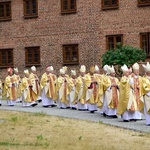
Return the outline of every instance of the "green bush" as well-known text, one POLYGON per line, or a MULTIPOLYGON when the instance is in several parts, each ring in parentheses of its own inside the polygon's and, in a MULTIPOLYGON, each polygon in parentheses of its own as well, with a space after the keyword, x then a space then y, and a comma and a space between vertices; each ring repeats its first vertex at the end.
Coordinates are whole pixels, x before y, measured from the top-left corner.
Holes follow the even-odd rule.
POLYGON ((142 49, 133 47, 128 45, 123 45, 123 46, 119 43, 117 43, 117 45, 115 49, 107 50, 102 56, 102 64, 103 66, 106 65, 106 64, 111 66, 112 65, 117 67, 118 69, 117 68, 117 72, 118 74, 122 73, 120 71, 120 67, 125 64, 129 67, 131 66, 136 62, 145 61, 146 55, 146 54, 142 49))

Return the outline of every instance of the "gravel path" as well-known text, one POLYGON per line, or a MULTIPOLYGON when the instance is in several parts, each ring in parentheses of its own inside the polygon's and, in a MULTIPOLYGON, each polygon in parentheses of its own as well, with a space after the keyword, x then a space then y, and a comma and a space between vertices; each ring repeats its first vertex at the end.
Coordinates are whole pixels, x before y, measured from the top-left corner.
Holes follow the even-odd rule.
POLYGON ((48 115, 59 116, 70 118, 73 118, 83 120, 87 120, 96 122, 100 122, 102 123, 111 125, 127 129, 129 129, 137 131, 150 133, 150 126, 146 126, 144 117, 143 115, 143 120, 135 122, 123 122, 119 115, 117 119, 113 119, 101 116, 99 111, 98 111, 93 114, 87 111, 82 111, 66 109, 60 109, 57 107, 49 108, 51 107, 47 108, 42 107, 41 103, 38 104, 38 106, 25 108, 21 106, 21 103, 17 103, 15 106, 11 107, 6 105, 6 101, 2 101, 2 106, 0 106, 0 109, 3 110, 21 111, 24 112, 42 112, 48 114, 48 115))

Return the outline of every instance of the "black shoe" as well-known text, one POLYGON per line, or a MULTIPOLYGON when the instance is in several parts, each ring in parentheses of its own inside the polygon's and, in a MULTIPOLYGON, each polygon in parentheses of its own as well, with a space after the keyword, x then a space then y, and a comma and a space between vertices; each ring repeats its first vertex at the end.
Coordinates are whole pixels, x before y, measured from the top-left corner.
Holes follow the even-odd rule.
POLYGON ((118 118, 117 115, 113 115, 112 118, 118 118))
POLYGON ((64 109, 66 108, 60 107, 60 109, 64 109))
POLYGON ((72 110, 78 110, 74 107, 71 107, 72 110))
POLYGON ((88 111, 88 109, 82 109, 82 111, 88 111))
POLYGON ((141 121, 143 119, 134 119, 137 121, 141 121))
POLYGON ((38 101, 38 103, 42 102, 42 99, 36 100, 38 101))
POLYGON ((1 104, 0 104, 1 107, 3 105, 1 104))
POLYGON ((49 106, 53 107, 56 107, 58 105, 53 105, 55 104, 49 106))
POLYGON ((132 121, 136 122, 138 120, 136 119, 130 119, 130 121, 132 121))
POLYGON ((70 107, 66 107, 66 109, 70 109, 70 107))
POLYGON ((12 107, 15 105, 8 105, 12 107))
POLYGON ((107 117, 107 115, 105 113, 101 114, 105 117, 107 117))
POLYGON ((123 120, 123 122, 129 122, 129 120, 123 120))
POLYGON ((38 104, 36 103, 34 103, 30 106, 34 107, 38 104))
POLYGON ((88 109, 83 109, 83 111, 88 111, 88 109))
POLYGON ((148 126, 150 126, 150 124, 145 125, 148 126))
POLYGON ((43 105, 43 107, 47 108, 51 105, 43 105))
POLYGON ((90 111, 90 113, 94 113, 94 111, 90 111))

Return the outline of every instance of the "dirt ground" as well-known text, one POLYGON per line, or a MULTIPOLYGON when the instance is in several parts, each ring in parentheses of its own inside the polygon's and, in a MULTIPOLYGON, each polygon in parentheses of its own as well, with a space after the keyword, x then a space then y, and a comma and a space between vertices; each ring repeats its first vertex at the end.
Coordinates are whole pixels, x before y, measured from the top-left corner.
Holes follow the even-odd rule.
POLYGON ((150 147, 150 134, 137 132, 130 130, 115 127, 103 124, 101 122, 97 123, 89 121, 83 121, 75 119, 71 119, 60 117, 50 116, 46 114, 42 113, 27 113, 12 111, 0 110, 0 150, 131 150, 129 149, 136 150, 148 150, 150 147))

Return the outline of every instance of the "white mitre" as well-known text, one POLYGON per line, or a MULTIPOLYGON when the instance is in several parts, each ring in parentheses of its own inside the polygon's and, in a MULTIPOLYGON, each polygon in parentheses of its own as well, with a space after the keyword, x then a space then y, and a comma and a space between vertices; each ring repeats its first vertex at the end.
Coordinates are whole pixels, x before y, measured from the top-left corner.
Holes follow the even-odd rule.
POLYGON ((59 72, 61 73, 59 74, 65 74, 65 71, 62 67, 59 72))
POLYGON ((66 71, 64 72, 66 72, 68 68, 66 67, 68 66, 63 66, 62 69, 66 71))
POLYGON ((76 70, 71 70, 71 75, 76 75, 76 70))
POLYGON ((109 66, 107 64, 103 66, 103 70, 107 72, 107 70, 109 66))
POLYGON ((29 74, 29 73, 28 69, 25 69, 24 72, 25 74, 29 74))
POLYGON ((34 66, 32 66, 31 69, 32 71, 36 71, 36 67, 34 66))
POLYGON ((115 72, 114 66, 108 66, 108 74, 112 73, 116 73, 115 72))
POLYGON ((53 66, 50 66, 50 71, 53 71, 54 70, 53 66))
POLYGON ((80 72, 85 72, 86 70, 86 69, 85 65, 81 65, 80 70, 80 72))
POLYGON ((125 65, 121 66, 122 71, 125 72, 129 71, 128 67, 124 64, 125 65))
POLYGON ((148 61, 146 65, 142 64, 143 68, 144 68, 145 72, 149 72, 150 70, 150 65, 148 61))
POLYGON ((134 69, 132 70, 139 70, 139 65, 140 64, 137 63, 133 64, 132 68, 134 69))
POLYGON ((99 68, 96 64, 95 67, 95 71, 99 71, 99 68))
POLYGON ((15 73, 16 72, 20 72, 18 70, 18 68, 14 68, 15 73))

